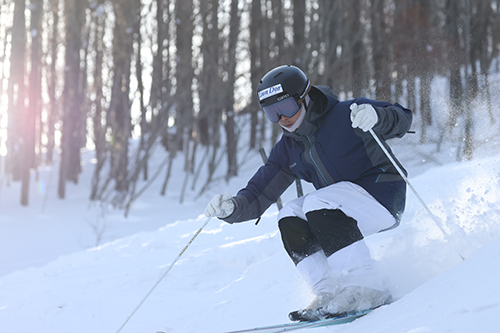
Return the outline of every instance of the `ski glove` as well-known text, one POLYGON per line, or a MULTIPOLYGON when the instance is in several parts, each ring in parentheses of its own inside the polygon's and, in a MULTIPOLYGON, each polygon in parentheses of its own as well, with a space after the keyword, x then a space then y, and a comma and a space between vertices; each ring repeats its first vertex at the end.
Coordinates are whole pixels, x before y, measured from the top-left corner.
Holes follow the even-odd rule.
POLYGON ((350 116, 352 123, 353 128, 359 127, 361 129, 366 132, 373 128, 378 121, 378 117, 377 113, 372 105, 368 104, 363 104, 359 105, 355 103, 350 105, 351 112, 350 116))
POLYGON ((222 219, 228 217, 233 213, 234 209, 234 204, 231 199, 231 195, 227 192, 223 194, 219 194, 215 195, 207 206, 204 213, 208 217, 217 217, 222 219))

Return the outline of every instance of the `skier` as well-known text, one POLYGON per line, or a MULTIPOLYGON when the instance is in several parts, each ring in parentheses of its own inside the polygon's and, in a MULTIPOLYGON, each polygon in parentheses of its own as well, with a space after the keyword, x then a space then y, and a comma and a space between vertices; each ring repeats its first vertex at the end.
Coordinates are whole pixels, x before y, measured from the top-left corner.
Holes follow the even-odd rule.
POLYGON ((313 184, 316 190, 287 203, 278 213, 278 224, 285 249, 305 281, 317 296, 305 309, 291 312, 289 316, 292 321, 311 321, 373 308, 391 301, 391 296, 375 266, 363 237, 398 226, 405 204, 406 184, 372 136, 370 130, 377 134, 387 149, 392 154, 385 140, 405 135, 412 123, 412 112, 400 105, 363 98, 341 101, 327 86, 313 86, 302 70, 295 66, 285 65, 273 69, 263 76, 257 90, 260 106, 270 121, 282 125, 283 135, 273 148, 265 165, 260 167, 245 187, 232 197, 228 192, 215 195, 204 211, 207 217, 215 216, 229 223, 240 222, 258 218, 298 178, 313 184))

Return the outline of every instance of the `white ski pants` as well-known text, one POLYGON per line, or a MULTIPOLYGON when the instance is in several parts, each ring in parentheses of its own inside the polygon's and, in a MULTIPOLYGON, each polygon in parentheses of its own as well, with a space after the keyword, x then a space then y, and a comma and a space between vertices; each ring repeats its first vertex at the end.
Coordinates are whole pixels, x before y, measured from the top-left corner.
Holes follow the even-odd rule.
MULTIPOLYGON (((298 217, 307 221, 306 213, 323 209, 340 210, 357 221, 357 225, 364 237, 395 226, 397 222, 388 210, 384 207, 365 190, 360 186, 350 182, 339 182, 288 202, 278 214, 278 220, 287 217, 298 217)), ((381 290, 382 279, 377 277, 369 249, 362 239, 334 253, 328 259, 322 251, 316 252, 297 263, 297 268, 306 282, 316 294, 323 292, 334 292, 335 288, 350 285, 359 285, 381 290)))

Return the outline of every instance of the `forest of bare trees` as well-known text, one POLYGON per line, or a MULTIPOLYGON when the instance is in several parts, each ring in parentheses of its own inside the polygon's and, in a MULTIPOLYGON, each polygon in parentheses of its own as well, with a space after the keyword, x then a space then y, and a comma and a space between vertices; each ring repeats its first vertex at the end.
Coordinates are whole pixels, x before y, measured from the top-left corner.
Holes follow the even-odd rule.
POLYGON ((226 180, 238 174, 238 140, 245 134, 250 149, 257 149, 267 142, 275 142, 280 132, 263 115, 256 100, 255 87, 263 74, 277 65, 294 64, 306 71, 313 83, 327 85, 342 98, 363 96, 400 103, 412 109, 420 119, 418 133, 420 142, 425 143, 436 112, 447 112, 447 121, 442 132, 460 126, 463 132, 461 155, 465 160, 473 157, 473 109, 470 104, 479 94, 487 100, 491 121, 498 121, 499 112, 493 109, 489 85, 490 71, 498 72, 500 43, 500 0, 0 0, 0 186, 9 186, 13 181, 22 183, 21 204, 28 205, 30 182, 34 181, 41 166, 50 165, 58 170, 58 196, 64 200, 68 182, 78 183, 81 170, 81 155, 84 148, 94 149, 95 161, 89 198, 94 201, 106 200, 126 209, 142 191, 137 180, 145 182, 162 174, 162 195, 166 192, 174 159, 182 159, 185 173, 193 173, 200 162, 208 171, 208 179, 202 181, 207 187, 218 165, 227 165, 226 180), (446 110, 431 109, 431 82, 437 77, 446 78, 449 100, 446 110), (151 156, 161 148, 169 154, 160 166, 150 166, 151 156), (251 121, 250 131, 240 131, 238 120, 241 116, 251 121), (203 161, 194 161, 196 155, 203 155, 203 161))

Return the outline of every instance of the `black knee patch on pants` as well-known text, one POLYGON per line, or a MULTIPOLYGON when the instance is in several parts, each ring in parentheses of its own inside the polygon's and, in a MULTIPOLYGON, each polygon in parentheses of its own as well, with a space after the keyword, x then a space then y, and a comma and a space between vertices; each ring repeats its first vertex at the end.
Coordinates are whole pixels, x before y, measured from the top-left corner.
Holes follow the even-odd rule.
POLYGON ((345 213, 337 209, 335 210, 323 209, 321 210, 313 211, 306 213, 310 230, 311 230, 317 241, 328 257, 339 250, 364 238, 359 228, 356 220, 345 215, 345 213))
POLYGON ((313 234, 307 221, 297 217, 286 217, 279 220, 279 228, 284 246, 288 254, 296 266, 304 258, 320 250, 319 244, 314 234, 313 234))

